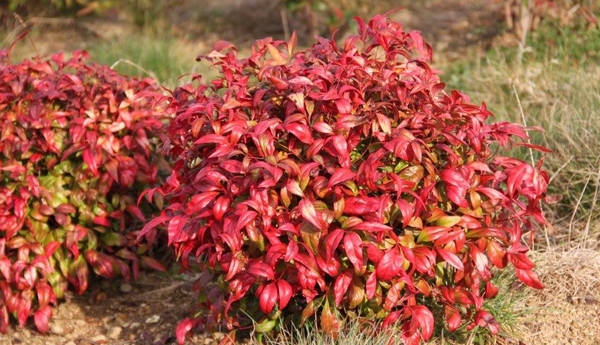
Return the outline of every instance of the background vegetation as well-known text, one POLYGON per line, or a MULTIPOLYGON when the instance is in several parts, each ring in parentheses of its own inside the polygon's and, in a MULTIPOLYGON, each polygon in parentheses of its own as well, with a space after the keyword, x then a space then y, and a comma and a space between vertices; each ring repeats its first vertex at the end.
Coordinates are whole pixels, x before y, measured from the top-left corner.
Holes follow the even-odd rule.
MULTIPOLYGON (((490 24, 493 34, 480 27, 471 27, 467 30, 484 43, 463 47, 461 42, 437 40, 450 28, 420 27, 427 38, 447 48, 435 50, 440 56, 436 67, 444 71, 447 90, 458 89, 471 96, 475 103, 485 101, 498 119, 540 126, 545 130, 534 135, 533 142, 550 148, 555 152, 545 157, 545 167, 551 175, 550 194, 556 195, 557 203, 547 206, 546 215, 554 225, 554 229, 541 229, 536 239, 537 253, 555 253, 548 256, 538 255, 538 263, 542 269, 552 260, 561 260, 555 252, 580 247, 597 254, 600 237, 600 211, 597 205, 600 191, 600 92, 600 32, 596 19, 599 6, 595 1, 505 1, 494 8, 497 17, 490 24), (543 7, 534 7, 534 3, 543 3, 543 7)), ((338 27, 340 38, 352 24, 351 17, 356 14, 366 16, 410 3, 406 1, 354 1, 335 7, 334 2, 302 0, 290 1, 226 1, 230 6, 218 6, 217 1, 207 1, 200 12, 195 1, 182 1, 173 6, 166 7, 167 1, 130 0, 126 1, 13 0, 0 3, 1 13, 2 47, 8 47, 20 32, 29 28, 34 38, 46 31, 58 32, 76 28, 78 33, 71 47, 87 49, 95 60, 127 74, 153 77, 170 87, 181 83, 181 74, 202 72, 209 80, 212 72, 205 65, 194 62, 196 55, 210 51, 211 44, 220 38, 234 41, 246 49, 252 38, 267 36, 283 38, 296 29, 307 43, 310 34, 328 35, 338 27), (111 22, 114 35, 104 29, 111 22), (12 13, 20 14, 23 24, 12 13)), ((501 292, 490 308, 505 327, 500 338, 518 336, 523 306, 511 280, 500 275, 501 292)), ((440 342, 491 344, 500 340, 478 329, 451 337, 438 332, 440 342)), ((289 342, 305 344, 327 344, 332 342, 313 329, 291 330, 286 337, 289 342)), ((56 48, 52 44, 34 39, 35 47, 22 41, 15 48, 15 56, 31 56, 37 49, 42 55, 56 48)), ((441 1, 427 0, 404 11, 415 14, 425 13, 433 6, 444 6, 441 1)), ((346 333, 342 343, 359 343, 364 335, 354 329, 346 333)), ((524 150, 517 153, 528 160, 531 152, 524 150)), ((453 1, 457 9, 469 1, 453 1)), ((388 335, 382 335, 382 344, 388 335)))

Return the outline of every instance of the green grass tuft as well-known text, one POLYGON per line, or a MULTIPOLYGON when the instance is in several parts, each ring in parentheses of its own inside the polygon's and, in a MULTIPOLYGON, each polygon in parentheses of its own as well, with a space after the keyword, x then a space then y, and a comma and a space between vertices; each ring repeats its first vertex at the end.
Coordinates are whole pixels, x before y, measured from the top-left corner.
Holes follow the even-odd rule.
MULTIPOLYGON (((152 77, 168 87, 176 86, 183 82, 178 78, 184 74, 197 73, 200 66, 195 60, 195 56, 202 52, 186 51, 183 44, 172 38, 166 37, 146 35, 124 37, 111 41, 102 41, 93 46, 89 50, 92 60, 99 63, 111 66, 120 73, 133 76, 152 77)), ((188 77, 182 81, 189 81, 188 77)))

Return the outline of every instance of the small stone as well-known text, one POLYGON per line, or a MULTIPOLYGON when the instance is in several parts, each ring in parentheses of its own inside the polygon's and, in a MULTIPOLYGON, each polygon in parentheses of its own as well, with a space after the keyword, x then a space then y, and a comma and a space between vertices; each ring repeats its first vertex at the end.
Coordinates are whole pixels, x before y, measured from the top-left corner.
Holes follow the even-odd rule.
POLYGON ((124 283, 120 285, 120 291, 124 293, 130 293, 133 289, 132 285, 127 283, 124 283))
POLYGON ((137 322, 132 322, 129 326, 130 329, 133 329, 141 327, 141 324, 137 322))
POLYGON ((115 326, 117 327, 112 327, 108 329, 107 334, 108 337, 115 340, 119 339, 123 329, 121 327, 115 326))
POLYGON ((106 336, 102 335, 97 335, 91 338, 90 337, 90 341, 96 344, 103 344, 107 342, 107 340, 106 336))
POLYGON ((58 323, 53 323, 50 325, 50 329, 51 333, 58 335, 62 335, 65 332, 63 327, 58 323))
POLYGON ((145 320, 145 321, 147 324, 151 324, 159 322, 160 318, 160 316, 158 315, 153 315, 145 320))

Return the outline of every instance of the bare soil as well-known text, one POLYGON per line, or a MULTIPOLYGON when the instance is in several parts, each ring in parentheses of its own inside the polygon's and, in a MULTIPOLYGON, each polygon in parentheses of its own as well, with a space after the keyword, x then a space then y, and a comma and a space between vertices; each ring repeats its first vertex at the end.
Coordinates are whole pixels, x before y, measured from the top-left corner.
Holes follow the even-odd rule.
MULTIPOLYGON (((170 276, 147 272, 140 280, 133 282, 113 281, 100 283, 98 288, 81 296, 69 296, 55 308, 50 334, 38 334, 30 324, 24 328, 11 328, 8 333, 0 336, 1 345, 128 345, 162 345, 175 344, 174 331, 178 321, 188 316, 194 302, 191 292, 192 278, 170 276)), ((555 252, 537 253, 538 271, 547 289, 529 293, 521 305, 525 312, 517 339, 518 344, 538 345, 553 344, 594 345, 600 343, 600 255, 597 248, 555 252)), ((428 0, 424 5, 410 6, 392 15, 408 28, 421 30, 428 41, 432 42, 437 58, 449 60, 468 57, 512 37, 502 33, 503 21, 500 9, 501 1, 428 0)), ((165 18, 167 28, 195 49, 190 53, 196 56, 218 39, 226 39, 246 48, 254 39, 268 36, 283 38, 280 10, 275 1, 259 0, 238 1, 234 0, 189 0, 180 6, 170 9, 165 18)), ((109 39, 132 29, 126 19, 115 13, 110 13, 100 18, 81 18, 65 20, 56 20, 52 18, 25 18, 27 24, 37 27, 32 37, 36 44, 37 53, 43 55, 60 50, 85 49, 99 40, 109 39)), ((218 333, 212 335, 198 334, 185 344, 198 345, 217 344, 224 335, 218 333)), ((4 46, 19 33, 18 25, 11 26, 4 15, 3 20, 7 34, 2 40, 4 46)), ((32 49, 27 45, 21 44, 23 50, 32 49)))

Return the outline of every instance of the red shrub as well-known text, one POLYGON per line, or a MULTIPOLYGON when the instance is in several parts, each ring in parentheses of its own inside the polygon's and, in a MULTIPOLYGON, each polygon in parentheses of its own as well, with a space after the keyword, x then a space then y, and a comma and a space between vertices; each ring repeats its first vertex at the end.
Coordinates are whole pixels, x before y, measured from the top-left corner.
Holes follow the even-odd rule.
POLYGON ((138 194, 146 188, 160 182, 158 164, 165 160, 156 154, 157 147, 166 135, 165 98, 154 81, 131 79, 120 75, 106 67, 83 63, 87 53, 76 52, 71 59, 65 60, 62 55, 55 55, 49 60, 28 60, 15 64, 9 63, 7 51, 0 52, 0 327, 0 331, 5 332, 10 315, 14 315, 22 327, 32 313, 37 327, 42 332, 48 331, 48 320, 51 315, 50 307, 70 284, 77 293, 83 293, 88 286, 89 269, 102 277, 138 275, 140 263, 159 269, 163 266, 147 255, 157 239, 154 231, 146 233, 143 243, 136 244, 136 238, 143 222, 153 208, 147 203, 137 206, 138 194))
POLYGON ((536 288, 542 287, 526 254, 528 248, 521 243, 522 232, 534 230, 534 222, 546 222, 539 208, 549 180, 545 172, 518 159, 500 156, 498 148, 514 144, 525 145, 526 129, 515 123, 484 123, 491 114, 484 106, 471 105, 467 96, 455 91, 447 95, 436 71, 430 69, 431 49, 417 32, 405 33, 400 25, 378 15, 367 24, 358 18, 358 33, 339 47, 331 40, 322 39, 309 50, 294 53, 294 38, 289 43, 265 39, 257 42, 249 58, 239 59, 233 45, 220 41, 210 55, 201 56, 220 68, 221 75, 208 86, 185 86, 173 91, 177 115, 168 129, 175 163, 172 174, 163 188, 148 190, 149 195, 164 194, 171 204, 141 232, 166 223, 168 236, 184 266, 194 264, 204 271, 198 282, 199 304, 209 312, 204 317, 182 321, 177 331, 180 342, 196 324, 213 330, 220 324, 232 329, 254 328, 257 332, 277 331, 277 319, 304 321, 317 314, 322 330, 336 334, 345 316, 355 315, 382 320, 384 325, 402 324, 405 342, 414 344, 433 335, 434 317, 427 305, 442 305, 448 329, 455 330, 463 323, 485 326, 497 332, 497 323, 482 307, 484 300, 493 297, 497 290, 492 283, 492 266, 501 269, 512 263, 520 280, 536 288))

